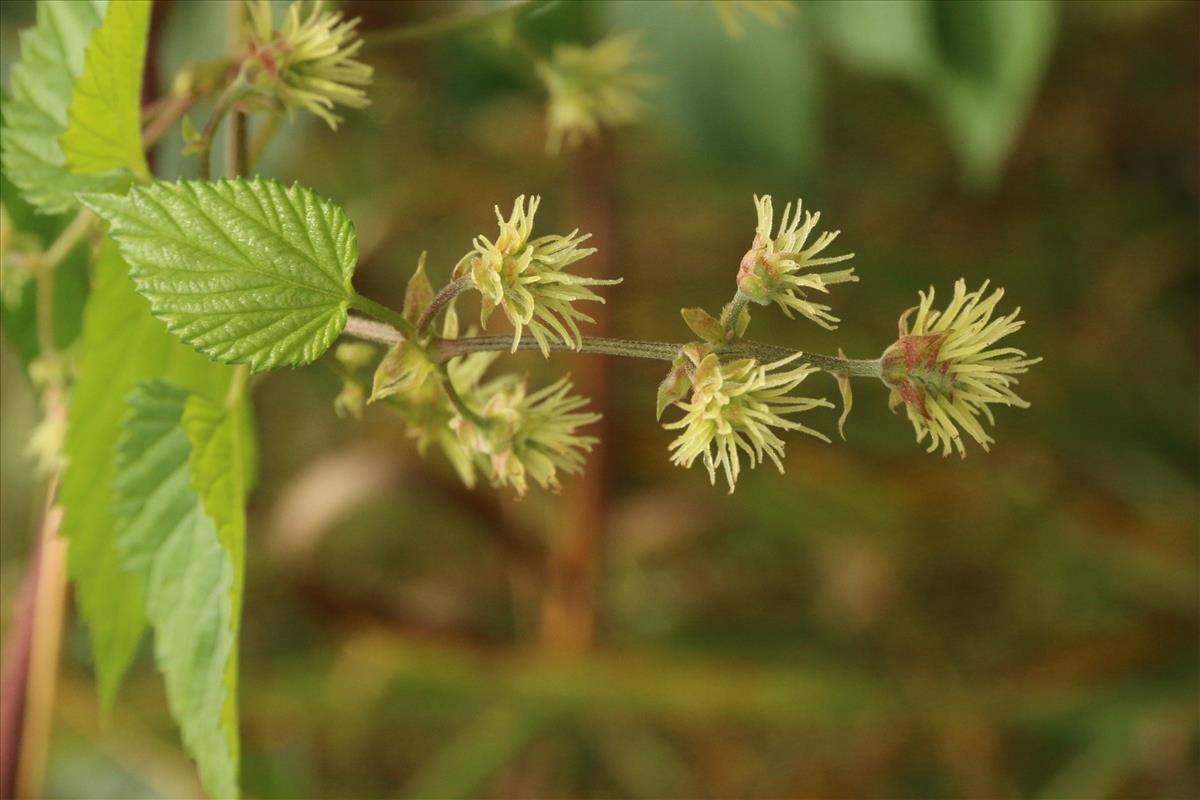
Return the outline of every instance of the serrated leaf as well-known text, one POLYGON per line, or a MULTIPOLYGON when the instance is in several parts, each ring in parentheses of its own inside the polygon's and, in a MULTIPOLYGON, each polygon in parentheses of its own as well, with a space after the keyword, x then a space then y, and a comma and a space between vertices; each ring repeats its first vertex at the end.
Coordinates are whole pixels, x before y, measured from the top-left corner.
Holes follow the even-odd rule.
POLYGON ((343 329, 352 298, 351 278, 357 261, 357 243, 353 224, 339 206, 298 185, 287 187, 270 179, 163 182, 134 188, 128 195, 88 195, 82 200, 111 224, 110 232, 130 265, 137 288, 150 302, 153 311, 178 338, 222 362, 247 364, 256 371, 309 363, 321 355, 343 329))
POLYGON ((230 467, 228 446, 237 436, 218 405, 171 384, 158 380, 142 382, 129 397, 129 407, 117 453, 117 472, 114 480, 115 508, 122 529, 118 542, 126 568, 140 579, 147 617, 155 632, 155 659, 164 676, 171 713, 181 730, 185 748, 197 761, 202 781, 211 796, 225 798, 237 795, 236 662, 241 570, 244 533, 238 478, 214 480, 213 468, 230 467), (238 496, 238 509, 228 507, 233 495, 238 496), (212 507, 224 515, 219 519, 209 514, 212 507), (236 537, 236 542, 226 540, 221 530, 236 537))
POLYGON ((95 286, 85 312, 79 357, 80 371, 72 393, 66 443, 67 465, 59 496, 64 509, 63 532, 69 541, 69 565, 82 615, 89 626, 102 703, 110 709, 122 676, 132 660, 145 626, 140 589, 121 568, 115 542, 116 521, 112 511, 113 462, 128 394, 145 377, 163 377, 216 400, 224 396, 232 370, 209 360, 170 337, 162 323, 151 316, 148 302, 137 294, 114 244, 106 245, 97 262, 95 286))
POLYGON ((128 177, 117 175, 74 175, 69 172, 59 138, 67 129, 73 84, 82 71, 89 38, 104 17, 105 3, 100 0, 43 0, 37 4, 37 23, 21 33, 21 58, 11 72, 11 97, 5 105, 5 122, 2 134, 4 172, 32 204, 45 213, 61 213, 76 207, 75 192, 121 191, 128 183, 128 177))
POLYGON ((94 32, 88 45, 82 74, 74 83, 68 114, 68 125, 60 140, 68 168, 73 173, 92 174, 124 169, 139 177, 148 177, 149 173, 141 143, 140 126, 141 87, 149 27, 151 5, 149 0, 110 0, 103 22, 94 32))

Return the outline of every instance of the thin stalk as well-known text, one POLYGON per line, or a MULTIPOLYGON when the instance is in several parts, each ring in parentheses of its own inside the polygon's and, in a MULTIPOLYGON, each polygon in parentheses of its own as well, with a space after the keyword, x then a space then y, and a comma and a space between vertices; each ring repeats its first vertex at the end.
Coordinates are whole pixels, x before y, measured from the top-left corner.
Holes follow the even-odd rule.
POLYGON ((184 95, 170 95, 160 99, 163 104, 153 115, 143 114, 145 122, 141 132, 141 138, 143 149, 148 149, 155 145, 174 123, 178 121, 195 102, 197 98, 196 94, 189 93, 184 95))
POLYGON ((440 381, 442 389, 459 414, 480 428, 487 428, 487 422, 482 416, 469 407, 454 387, 445 363, 440 363, 439 367, 440 381))
POLYGON ((242 112, 233 109, 229 117, 226 140, 226 175, 234 179, 247 173, 248 165, 247 116, 242 112))
MULTIPOLYGON (((733 358, 753 358, 763 361, 772 361, 800 354, 799 360, 833 374, 879 378, 881 371, 879 359, 851 359, 802 351, 782 346, 746 341, 742 341, 718 351, 721 355, 733 358)), ((554 339, 548 343, 551 352, 576 352, 667 361, 673 361, 686 343, 667 342, 584 336, 578 350, 554 339)), ((512 336, 479 336, 456 339, 436 339, 429 346, 429 355, 438 362, 477 352, 507 352, 512 350, 512 336)), ((395 328, 351 316, 343 333, 354 337, 386 344, 399 344, 407 337, 395 328)), ((520 351, 535 351, 541 348, 531 335, 523 335, 515 348, 520 351)))
POLYGON ((262 157, 268 145, 280 128, 283 120, 283 114, 277 110, 273 110, 255 133, 249 149, 248 157, 247 170, 252 169, 262 157))
POLYGON ((732 300, 723 308, 720 318, 720 323, 723 329, 729 334, 733 333, 736 325, 737 319, 741 312, 749 302, 749 298, 738 290, 732 300))
POLYGON ((483 13, 450 15, 415 24, 390 28, 364 36, 365 47, 369 48, 434 39, 444 36, 466 32, 508 18, 515 19, 521 15, 539 6, 546 4, 546 0, 525 0, 527 1, 499 8, 483 13))
POLYGON ((225 116, 240 98, 248 85, 240 71, 237 76, 225 89, 217 99, 201 134, 201 149, 199 153, 199 169, 200 179, 209 180, 211 175, 210 157, 213 140, 218 129, 225 116))
POLYGON ((397 342, 405 338, 416 339, 416 331, 412 324, 399 313, 383 305, 361 295, 355 294, 351 302, 352 307, 369 315, 398 329, 396 333, 397 342))
POLYGON ((464 277, 453 281, 444 286, 435 296, 428 307, 418 320, 416 327, 416 332, 419 336, 426 331, 444 307, 454 300, 458 295, 469 288, 471 284, 469 278, 464 277))
POLYGON ((39 259, 38 268, 39 272, 52 272, 70 253, 76 245, 90 234, 96 221, 95 215, 87 209, 82 209, 39 259))
POLYGON ((67 541, 58 534, 63 510, 53 503, 56 481, 52 481, 47 491, 47 502, 43 512, 38 559, 38 575, 33 612, 33 626, 26 686, 16 785, 17 797, 41 797, 45 773, 58 672, 67 586, 66 563, 67 541))

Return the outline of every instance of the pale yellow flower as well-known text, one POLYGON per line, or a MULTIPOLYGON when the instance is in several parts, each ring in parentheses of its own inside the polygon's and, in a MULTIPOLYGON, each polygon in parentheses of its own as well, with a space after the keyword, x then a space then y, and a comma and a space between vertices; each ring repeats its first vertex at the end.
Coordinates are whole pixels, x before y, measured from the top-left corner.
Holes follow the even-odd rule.
POLYGON ((786 18, 794 14, 794 8, 790 0, 711 0, 710 5, 718 15, 727 33, 735 39, 742 36, 743 30, 740 12, 745 11, 749 15, 772 27, 779 27, 786 18))
POLYGON ((515 202, 509 220, 496 208, 500 231, 494 242, 481 235, 475 239, 473 249, 460 260, 454 270, 454 278, 467 278, 483 296, 481 322, 484 326, 495 308, 502 309, 514 328, 512 351, 516 352, 523 331, 527 327, 544 355, 549 355, 551 338, 559 338, 568 348, 579 349, 582 339, 577 322, 594 322, 591 317, 575 308, 573 304, 579 301, 605 302, 588 286, 617 284, 621 280, 604 280, 578 276, 566 271, 567 267, 595 252, 593 248, 579 247, 590 235, 573 231, 566 235, 548 235, 531 240, 534 218, 541 198, 532 196, 527 206, 523 194, 515 202))
POLYGON ((650 78, 631 69, 640 59, 636 33, 608 36, 593 46, 562 44, 556 46, 550 59, 537 64, 537 71, 549 94, 547 115, 548 133, 547 148, 551 154, 557 154, 564 143, 572 149, 598 133, 600 125, 616 126, 634 122, 646 109, 640 93, 650 86, 650 78))
POLYGON ((373 68, 354 59, 364 45, 355 30, 361 19, 344 20, 341 12, 324 12, 322 1, 313 0, 306 15, 299 0, 288 7, 282 29, 274 30, 269 0, 247 3, 251 19, 251 51, 244 68, 252 85, 275 96, 289 112, 298 108, 317 114, 335 131, 342 118, 332 112, 336 104, 361 110, 370 104, 364 88, 372 82, 373 68))
POLYGON ((839 231, 820 233, 812 242, 808 241, 820 219, 820 214, 801 210, 801 201, 797 200, 793 217, 791 203, 785 207, 777 233, 773 235, 774 219, 772 198, 767 195, 755 198, 757 226, 751 248, 742 258, 738 274, 738 286, 743 295, 761 305, 775 302, 790 319, 794 311, 827 329, 835 329, 838 319, 832 315, 830 306, 814 302, 808 298, 809 291, 828 293, 828 286, 858 280, 853 268, 821 273, 808 272, 811 268, 843 262, 853 258, 853 254, 834 256, 819 256, 838 237, 839 231))
POLYGON ((529 395, 525 382, 511 375, 505 375, 480 390, 479 395, 485 399, 480 415, 486 423, 482 427, 457 415, 450 423, 469 452, 473 452, 496 487, 511 486, 520 497, 526 494, 529 478, 545 489, 560 490, 558 473, 577 474, 582 471, 584 456, 598 440, 594 437, 578 435, 577 429, 600 420, 600 414, 579 411, 588 403, 586 398, 570 394, 572 385, 566 377, 529 395))
POLYGON ((823 399, 792 396, 791 392, 809 375, 818 370, 805 364, 784 369, 802 355, 798 354, 764 365, 753 359, 744 359, 722 364, 714 353, 704 356, 692 376, 692 394, 689 400, 675 403, 686 413, 681 420, 663 425, 665 429, 683 431, 670 445, 672 463, 689 469, 699 456, 709 473, 710 481, 715 484, 717 471, 724 471, 730 494, 734 491, 743 456, 752 468, 768 458, 783 473, 784 442, 772 429, 799 431, 829 442, 823 434, 785 417, 819 407, 832 407, 823 399))
POLYGON ((1041 358, 1028 358, 1025 352, 1013 347, 993 347, 999 340, 1023 327, 1018 308, 1003 318, 991 316, 1004 293, 1000 288, 985 297, 988 281, 974 292, 967 292, 965 280, 956 281, 953 299, 943 311, 933 310, 934 290, 920 294, 920 304, 906 311, 899 320, 899 340, 886 350, 882 358, 883 381, 892 389, 889 401, 893 409, 903 402, 919 443, 929 436, 929 453, 941 448, 944 457, 955 448, 962 457, 966 455, 959 428, 966 431, 986 452, 993 440, 981 423, 980 416, 994 426, 991 404, 1024 407, 1030 405, 1015 393, 1016 378, 1041 358))

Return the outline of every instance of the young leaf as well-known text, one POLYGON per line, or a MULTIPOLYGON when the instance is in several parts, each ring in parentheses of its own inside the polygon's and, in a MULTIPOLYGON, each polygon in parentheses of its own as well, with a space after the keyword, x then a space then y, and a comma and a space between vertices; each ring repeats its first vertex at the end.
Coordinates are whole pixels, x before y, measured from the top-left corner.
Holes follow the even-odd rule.
POLYGON ((305 188, 263 179, 212 182, 188 181, 137 187, 127 195, 88 195, 80 199, 111 224, 111 234, 132 267, 135 284, 171 332, 200 351, 222 362, 247 364, 256 371, 309 363, 321 355, 343 329, 352 298, 351 277, 358 259, 355 229, 342 209, 305 188))
POLYGON ((74 173, 89 174, 125 169, 140 177, 149 175, 140 136, 140 96, 151 8, 150 0, 111 0, 103 22, 95 31, 88 46, 83 71, 74 84, 68 115, 68 125, 60 140, 68 168, 74 173))
POLYGON ((213 481, 213 469, 231 468, 228 434, 234 426, 224 424, 221 407, 162 380, 141 383, 132 393, 117 454, 117 470, 113 485, 121 531, 118 543, 126 568, 141 579, 146 615, 155 632, 155 657, 165 680, 170 711, 180 727, 186 749, 196 758, 204 785, 211 796, 225 798, 237 795, 236 648, 239 614, 234 601, 239 598, 244 532, 239 479, 213 481), (237 537, 236 553, 223 538, 222 531, 237 537), (188 427, 197 428, 198 447, 194 447, 188 427), (218 521, 207 511, 210 504, 222 513, 218 521), (187 418, 198 415, 202 420, 189 426, 187 418), (228 507, 236 494, 238 509, 228 507), (206 473, 199 482, 195 467, 206 473))
POLYGON ((69 565, 82 614, 89 626, 102 703, 110 708, 121 679, 134 654, 144 628, 140 587, 122 570, 115 542, 116 522, 112 512, 113 461, 127 396, 142 378, 163 377, 216 400, 224 396, 232 370, 208 360, 174 340, 159 321, 150 315, 148 303, 137 294, 115 246, 108 244, 96 264, 96 284, 85 311, 80 356, 80 371, 73 391, 66 443, 68 461, 59 496, 64 509, 63 532, 69 541, 69 565))
POLYGON ((103 19, 105 4, 97 0, 43 0, 37 4, 37 24, 21 33, 21 59, 13 68, 11 78, 11 98, 5 103, 2 158, 6 175, 39 210, 45 213, 62 213, 76 206, 75 193, 82 191, 102 192, 123 190, 129 181, 126 175, 71 175, 58 139, 67 128, 74 81, 83 71, 85 51, 91 34, 103 19))
POLYGON ((425 265, 427 253, 423 251, 419 258, 418 265, 406 288, 403 309, 403 315, 409 322, 416 324, 422 315, 431 305, 435 295, 433 288, 425 272, 425 265))
POLYGON ((713 344, 720 344, 724 342, 726 333, 720 322, 702 308, 683 308, 681 312, 682 317, 692 332, 706 342, 713 344))

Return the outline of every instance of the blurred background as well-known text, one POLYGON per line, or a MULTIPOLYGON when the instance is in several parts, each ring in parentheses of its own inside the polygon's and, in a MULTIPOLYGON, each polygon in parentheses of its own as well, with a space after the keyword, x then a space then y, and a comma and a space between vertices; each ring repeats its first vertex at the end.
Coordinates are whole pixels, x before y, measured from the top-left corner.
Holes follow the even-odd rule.
MULTIPOLYGON (((516 503, 505 493, 464 490, 439 454, 420 460, 396 416, 372 406, 360 423, 333 415, 340 379, 323 365, 266 375, 255 387, 262 473, 252 499, 241 675, 244 788, 248 797, 753 797, 1192 798, 1200 796, 1200 353, 1199 147, 1200 17, 1195 3, 909 3, 545 3, 505 16, 502 4, 345 2, 347 14, 363 17, 373 105, 334 132, 300 117, 274 141, 260 171, 310 186, 347 207, 360 237, 359 290, 394 306, 424 248, 436 284, 518 193, 542 194, 538 231, 589 230, 601 251, 580 266, 590 275, 619 276, 595 333, 684 341, 680 305, 720 310, 754 230, 753 193, 804 199, 840 236, 862 279, 833 293, 837 333, 756 310, 754 339, 867 358, 882 352, 919 289, 992 279, 1029 322, 1013 343, 1044 359, 1020 385, 1032 409, 999 411, 992 453, 945 459, 922 452, 905 417, 888 413, 884 386, 858 381, 845 443, 789 438, 786 476, 767 468, 743 475, 735 495, 669 463, 653 400, 665 365, 586 356, 516 357, 536 384, 568 371, 605 417, 585 476, 516 503), (558 157, 546 156, 545 95, 509 24, 534 51, 636 30, 653 83, 642 120, 558 157), (452 25, 439 37, 394 32, 466 14, 494 14, 499 23, 452 25)), ((100 725, 84 626, 74 620, 66 640, 47 789, 52 797, 196 797, 147 647, 107 727, 100 725)), ((39 491, 24 449, 38 414, 22 365, 35 345, 7 335, 0 347, 3 620, 8 623, 35 527, 39 491)), ((219 53, 227 16, 221 3, 158 2, 150 57, 162 91, 183 63, 219 53)), ((5 74, 33 4, 0 6, 5 74)), ((156 153, 159 175, 190 174, 170 139, 156 153)), ((837 410, 820 410, 804 420, 834 435, 837 410)), ((815 375, 804 387, 836 399, 834 381, 815 375)), ((87 291, 82 264, 64 284, 87 291)), ((20 296, 5 303, 8 320, 24 312, 20 296)))

